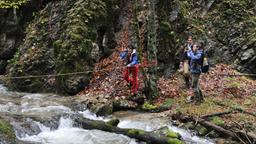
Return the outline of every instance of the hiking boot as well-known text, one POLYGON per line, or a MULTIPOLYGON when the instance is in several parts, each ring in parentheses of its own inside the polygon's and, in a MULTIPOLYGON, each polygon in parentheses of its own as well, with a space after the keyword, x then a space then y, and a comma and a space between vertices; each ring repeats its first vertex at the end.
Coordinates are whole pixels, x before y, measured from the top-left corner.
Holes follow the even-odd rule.
POLYGON ((200 100, 203 101, 204 101, 204 97, 201 90, 200 91, 200 100))
POLYGON ((195 105, 199 105, 204 102, 204 98, 203 100, 202 94, 200 97, 195 99, 195 105))
POLYGON ((203 102, 201 101, 195 101, 194 103, 195 105, 199 105, 203 102))
POLYGON ((130 81, 127 85, 129 89, 132 87, 132 83, 130 81))
POLYGON ((203 103, 204 100, 203 99, 199 99, 195 101, 195 105, 201 105, 199 104, 203 103))
POLYGON ((195 100, 195 96, 189 96, 188 98, 187 96, 187 100, 186 103, 193 103, 195 100))

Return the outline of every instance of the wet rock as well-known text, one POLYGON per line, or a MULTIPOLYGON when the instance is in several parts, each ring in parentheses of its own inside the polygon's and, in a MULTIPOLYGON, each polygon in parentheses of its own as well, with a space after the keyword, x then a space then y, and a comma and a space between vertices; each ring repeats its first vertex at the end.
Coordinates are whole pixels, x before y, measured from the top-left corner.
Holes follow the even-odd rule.
POLYGON ((135 102, 127 100, 118 100, 120 101, 115 101, 113 104, 113 109, 114 111, 129 110, 133 110, 137 108, 138 106, 139 105, 135 102))
POLYGON ((6 70, 7 63, 8 62, 4 60, 0 60, 0 75, 4 74, 6 70))
POLYGON ((73 76, 75 77, 71 77, 66 80, 64 86, 66 93, 68 93, 70 95, 74 95, 81 91, 85 88, 86 84, 90 83, 89 82, 89 79, 87 79, 81 76, 73 76))
POLYGON ((112 103, 104 104, 99 104, 101 103, 94 105, 91 107, 90 106, 90 110, 98 116, 107 116, 112 114, 113 112, 113 107, 112 103))
POLYGON ((16 50, 15 45, 16 41, 15 37, 10 37, 6 36, 6 33, 2 33, 4 34, 0 35, 0 59, 7 60, 12 58, 16 50))
POLYGON ((208 134, 209 132, 209 130, 208 129, 204 127, 200 127, 198 131, 199 135, 204 136, 208 134))
POLYGON ((207 136, 211 138, 219 138, 220 136, 220 134, 214 131, 212 131, 208 133, 207 136))
POLYGON ((195 128, 195 124, 192 122, 187 122, 186 124, 185 122, 185 127, 188 129, 194 129, 195 128))
POLYGON ((166 136, 170 138, 174 138, 181 139, 181 135, 178 133, 176 133, 172 131, 167 127, 162 127, 164 128, 161 128, 155 131, 154 133, 158 134, 160 136, 166 136))
POLYGON ((119 124, 120 120, 116 119, 113 119, 107 122, 107 124, 109 124, 113 126, 117 126, 119 124))
POLYGON ((6 64, 3 64, 2 60, 6 61, 12 59, 17 49, 17 46, 22 38, 22 32, 21 28, 22 18, 21 13, 23 13, 19 10, 13 9, 0 9, 0 53, 0 58, 1 62, 0 67, 0 73, 3 74, 5 70, 6 64))
POLYGON ((1 144, 13 144, 17 142, 16 139, 15 133, 11 125, 6 121, 4 119, 0 118, 0 140, 1 144))
POLYGON ((245 61, 251 58, 255 55, 255 51, 253 49, 249 49, 244 52, 243 53, 241 57, 241 60, 244 61, 245 61))

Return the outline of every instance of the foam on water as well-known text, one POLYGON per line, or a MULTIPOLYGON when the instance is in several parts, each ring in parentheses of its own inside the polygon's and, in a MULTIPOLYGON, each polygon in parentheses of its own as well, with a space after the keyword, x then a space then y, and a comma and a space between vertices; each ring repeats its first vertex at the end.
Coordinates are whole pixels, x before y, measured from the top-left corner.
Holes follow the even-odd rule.
POLYGON ((105 117, 99 116, 98 116, 94 113, 90 112, 92 111, 87 110, 82 112, 80 111, 79 113, 83 115, 83 117, 87 118, 88 119, 94 120, 109 121, 110 119, 105 117))
POLYGON ((137 121, 127 120, 122 120, 118 125, 119 128, 132 128, 144 130, 149 132, 157 129, 161 127, 155 128, 157 127, 152 127, 151 125, 146 123, 146 122, 137 121))
POLYGON ((198 137, 199 136, 192 135, 194 134, 190 131, 185 130, 171 125, 172 124, 165 123, 161 123, 160 121, 158 125, 154 124, 157 122, 150 120, 135 120, 123 119, 123 121, 122 119, 118 125, 118 127, 123 128, 132 128, 144 130, 149 132, 154 131, 162 127, 168 126, 169 129, 175 132, 180 134, 181 135, 183 140, 188 144, 196 144, 194 143, 203 144, 213 144, 215 143, 207 139, 198 137))
POLYGON ((27 109, 22 109, 23 114, 24 113, 29 112, 41 113, 46 112, 54 112, 58 113, 56 112, 63 113, 70 113, 72 112, 70 108, 60 105, 61 106, 52 106, 42 107, 38 107, 27 109))
POLYGON ((192 144, 196 143, 201 144, 214 144, 214 142, 207 139, 201 138, 192 134, 192 132, 186 130, 173 126, 168 126, 168 128, 172 130, 174 132, 178 133, 182 136, 183 140, 184 140, 188 143, 192 143, 192 144))
POLYGON ((41 123, 37 123, 42 131, 42 132, 37 135, 34 135, 30 136, 26 135, 25 137, 19 139, 26 142, 32 142, 46 144, 109 144, 137 144, 134 140, 122 135, 115 134, 96 130, 86 130, 78 128, 73 127, 73 122, 71 119, 67 118, 62 118, 61 117, 59 126, 57 130, 52 130, 52 131, 48 128, 44 126, 43 127, 41 123))
POLYGON ((6 87, 1 84, 0 85, 0 93, 6 93, 8 90, 6 87))
POLYGON ((19 111, 19 106, 11 102, 9 102, 5 104, 0 104, 0 112, 7 112, 14 113, 19 111))

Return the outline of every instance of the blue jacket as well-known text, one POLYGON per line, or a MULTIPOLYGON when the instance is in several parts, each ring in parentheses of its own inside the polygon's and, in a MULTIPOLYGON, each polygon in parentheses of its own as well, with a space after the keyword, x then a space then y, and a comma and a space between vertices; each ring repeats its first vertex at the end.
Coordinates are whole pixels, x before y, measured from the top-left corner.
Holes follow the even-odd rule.
POLYGON ((201 66, 202 68, 201 62, 203 54, 203 51, 201 50, 196 51, 198 52, 194 52, 191 50, 189 51, 188 51, 187 55, 190 59, 190 72, 193 74, 199 74, 203 71, 201 71, 201 66))
POLYGON ((128 55, 128 50, 126 50, 122 52, 121 51, 120 58, 123 59, 127 58, 127 65, 129 66, 133 66, 137 64, 139 64, 138 56, 136 51, 134 52, 129 56, 128 55))

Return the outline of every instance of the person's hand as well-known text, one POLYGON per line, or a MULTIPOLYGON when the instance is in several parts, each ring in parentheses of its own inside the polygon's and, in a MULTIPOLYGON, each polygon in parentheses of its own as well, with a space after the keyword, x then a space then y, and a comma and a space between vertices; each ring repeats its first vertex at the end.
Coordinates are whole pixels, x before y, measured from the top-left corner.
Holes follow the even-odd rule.
POLYGON ((188 51, 187 54, 188 57, 191 57, 192 53, 191 55, 192 51, 188 51))

